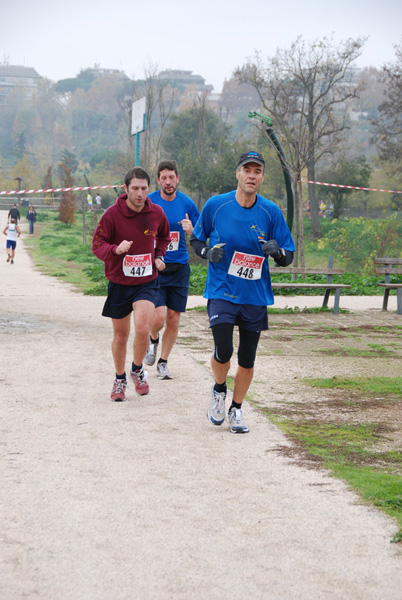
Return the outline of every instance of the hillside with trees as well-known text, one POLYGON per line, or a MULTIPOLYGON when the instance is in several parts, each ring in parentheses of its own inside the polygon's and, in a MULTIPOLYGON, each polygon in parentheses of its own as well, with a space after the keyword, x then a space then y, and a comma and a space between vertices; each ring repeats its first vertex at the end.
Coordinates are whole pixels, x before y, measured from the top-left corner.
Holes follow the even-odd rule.
MULTIPOLYGON (((22 188, 60 187, 67 179, 63 164, 67 156, 74 169, 69 169, 69 181, 76 186, 117 184, 135 160, 135 142, 131 135, 131 104, 146 95, 147 100, 146 131, 141 134, 140 163, 149 171, 154 185, 157 165, 162 158, 175 158, 179 163, 182 189, 192 195, 200 208, 209 196, 233 188, 236 183, 234 173, 237 157, 242 150, 252 147, 264 153, 267 160, 267 175, 262 192, 286 209, 285 187, 280 163, 264 132, 248 116, 249 111, 257 111, 272 117, 274 129, 284 148, 293 175, 296 200, 296 237, 303 246, 302 215, 306 200, 310 199, 313 237, 320 238, 319 204, 323 201, 334 208, 332 218, 402 211, 402 195, 334 192, 315 185, 298 184, 301 178, 353 185, 402 190, 401 150, 402 92, 402 43, 395 48, 395 61, 381 68, 356 69, 355 63, 366 43, 363 38, 349 39, 337 45, 327 37, 309 43, 299 36, 289 48, 278 49, 274 56, 264 58, 258 53, 228 77, 218 98, 205 86, 179 82, 160 73, 156 65, 147 65, 141 79, 132 80, 118 72, 98 72, 94 69, 82 69, 74 78, 53 82, 43 78, 30 98, 19 85, 8 94, 7 102, 0 105, 0 189, 16 189, 16 178, 20 178, 22 188)), ((112 188, 102 194, 105 204, 112 202, 117 194, 112 188)))

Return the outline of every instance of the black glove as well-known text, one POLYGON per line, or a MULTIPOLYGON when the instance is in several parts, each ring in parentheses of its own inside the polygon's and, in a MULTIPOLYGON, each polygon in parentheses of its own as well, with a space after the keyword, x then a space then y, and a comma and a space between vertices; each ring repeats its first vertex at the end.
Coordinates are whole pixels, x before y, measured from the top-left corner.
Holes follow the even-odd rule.
POLYGON ((208 249, 205 256, 209 261, 215 263, 219 263, 222 259, 225 253, 224 247, 216 245, 211 248, 208 249))
POLYGON ((273 240, 275 239, 267 241, 261 242, 261 249, 264 254, 273 257, 275 261, 279 260, 282 256, 279 246, 276 240, 273 240))

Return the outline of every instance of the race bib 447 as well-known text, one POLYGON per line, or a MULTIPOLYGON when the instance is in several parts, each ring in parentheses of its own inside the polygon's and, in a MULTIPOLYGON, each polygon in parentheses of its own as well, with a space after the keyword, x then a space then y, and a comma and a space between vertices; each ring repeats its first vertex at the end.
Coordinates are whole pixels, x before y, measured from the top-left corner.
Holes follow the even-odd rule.
POLYGON ((125 255, 123 261, 123 271, 125 276, 132 277, 144 277, 152 274, 152 259, 151 254, 144 254, 140 255, 125 255))
POLYGON ((265 258, 260 256, 248 254, 236 251, 235 251, 232 258, 228 272, 231 275, 247 280, 256 280, 261 278, 262 270, 262 266, 265 258))

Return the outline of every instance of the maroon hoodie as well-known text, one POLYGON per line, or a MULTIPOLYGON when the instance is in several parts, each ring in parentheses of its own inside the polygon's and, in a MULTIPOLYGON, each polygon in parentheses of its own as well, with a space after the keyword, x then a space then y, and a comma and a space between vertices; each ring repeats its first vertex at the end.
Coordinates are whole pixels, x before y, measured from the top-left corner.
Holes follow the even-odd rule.
POLYGON ((104 262, 106 278, 110 281, 124 285, 139 285, 154 280, 158 274, 154 261, 156 256, 164 257, 170 238, 169 223, 162 208, 154 203, 147 197, 143 209, 139 212, 132 211, 126 204, 127 194, 122 194, 116 201, 104 214, 100 220, 93 237, 92 246, 92 253, 104 262), (123 240, 134 241, 128 253, 117 255, 116 249, 123 240))

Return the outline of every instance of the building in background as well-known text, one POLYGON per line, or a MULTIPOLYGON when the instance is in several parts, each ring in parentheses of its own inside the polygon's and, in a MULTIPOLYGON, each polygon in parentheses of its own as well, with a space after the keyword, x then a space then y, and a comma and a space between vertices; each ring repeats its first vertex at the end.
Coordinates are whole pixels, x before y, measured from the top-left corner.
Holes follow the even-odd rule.
POLYGON ((94 68, 88 68, 84 69, 85 72, 91 74, 95 78, 117 76, 119 80, 124 81, 128 81, 129 79, 123 70, 116 69, 112 68, 105 68, 101 67, 99 63, 95 63, 94 68))
POLYGON ((168 81, 172 85, 181 86, 185 88, 191 85, 194 91, 201 92, 213 92, 213 85, 205 85, 205 79, 199 75, 192 74, 192 71, 180 70, 168 70, 161 71, 158 75, 161 81, 168 81))
POLYGON ((42 76, 38 74, 34 68, 30 67, 0 63, 0 105, 4 105, 7 104, 7 96, 12 90, 18 87, 24 89, 28 98, 32 96, 33 91, 37 88, 42 76))

